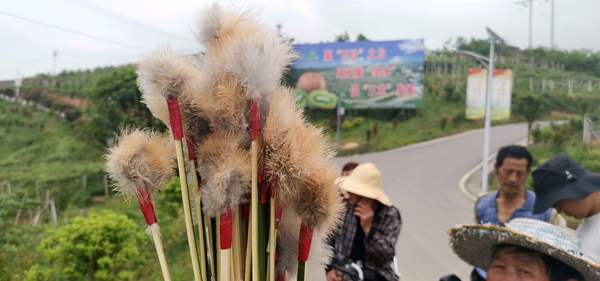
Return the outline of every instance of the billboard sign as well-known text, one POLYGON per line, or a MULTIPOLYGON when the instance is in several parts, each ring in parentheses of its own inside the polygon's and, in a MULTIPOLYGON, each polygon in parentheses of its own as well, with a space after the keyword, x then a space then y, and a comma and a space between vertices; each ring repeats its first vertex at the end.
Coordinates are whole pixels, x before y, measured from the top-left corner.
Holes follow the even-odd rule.
POLYGON ((423 95, 424 42, 421 38, 416 40, 343 42, 318 44, 298 44, 293 46, 299 57, 292 67, 292 78, 296 86, 297 99, 300 105, 305 104, 309 107, 328 109, 333 109, 338 102, 345 108, 359 109, 376 108, 416 108, 420 106, 423 95))
MULTIPOLYGON (((511 70, 503 69, 495 69, 493 77, 493 87, 491 95, 491 116, 492 120, 502 120, 510 118, 512 89, 513 85, 513 75, 511 70)), ((466 119, 480 119, 484 117, 485 113, 485 98, 487 83, 487 70, 478 68, 470 68, 467 82, 466 119)))

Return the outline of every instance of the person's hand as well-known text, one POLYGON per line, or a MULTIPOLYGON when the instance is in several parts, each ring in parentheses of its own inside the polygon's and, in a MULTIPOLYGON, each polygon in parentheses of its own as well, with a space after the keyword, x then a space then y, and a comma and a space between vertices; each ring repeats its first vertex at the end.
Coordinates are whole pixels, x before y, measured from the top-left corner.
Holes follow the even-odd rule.
POLYGON ((360 220, 360 224, 366 236, 369 233, 372 225, 374 215, 374 211, 372 207, 366 202, 362 200, 357 202, 357 204, 354 209, 354 213, 360 220))
POLYGON ((338 270, 332 269, 327 273, 326 277, 327 281, 342 281, 342 275, 337 271, 338 270))

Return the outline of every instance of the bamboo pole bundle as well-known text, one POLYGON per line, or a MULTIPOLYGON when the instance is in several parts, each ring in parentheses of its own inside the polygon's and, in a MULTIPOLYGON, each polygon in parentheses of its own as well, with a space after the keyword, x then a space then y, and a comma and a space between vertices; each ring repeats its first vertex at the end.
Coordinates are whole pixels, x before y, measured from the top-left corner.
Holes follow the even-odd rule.
POLYGON ((172 153, 169 149, 170 145, 168 139, 149 131, 127 129, 122 132, 115 145, 109 148, 105 156, 107 160, 106 169, 112 180, 116 185, 116 190, 128 200, 136 198, 142 213, 148 226, 148 230, 152 237, 159 260, 164 281, 170 281, 170 275, 163 247, 158 224, 152 200, 151 192, 157 191, 163 183, 167 181, 172 175, 173 168, 172 153))

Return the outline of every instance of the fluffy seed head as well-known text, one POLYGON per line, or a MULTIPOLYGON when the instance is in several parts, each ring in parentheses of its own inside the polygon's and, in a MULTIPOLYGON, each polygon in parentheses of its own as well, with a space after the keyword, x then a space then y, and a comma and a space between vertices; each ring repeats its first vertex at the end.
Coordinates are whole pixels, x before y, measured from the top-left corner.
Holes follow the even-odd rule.
POLYGON ((119 136, 115 144, 107 149, 105 156, 106 162, 105 169, 111 179, 115 185, 115 190, 125 196, 126 200, 137 196, 139 188, 146 187, 153 191, 157 190, 174 175, 174 155, 173 146, 170 142, 169 137, 155 133, 149 130, 131 129, 124 129, 119 136))
POLYGON ((240 144, 241 137, 232 133, 222 132, 210 136, 198 147, 198 170, 202 180, 201 184, 202 188, 201 192, 204 211, 210 216, 215 216, 223 212, 226 207, 233 207, 245 201, 245 194, 249 192, 251 185, 251 166, 249 153, 242 148, 240 144))

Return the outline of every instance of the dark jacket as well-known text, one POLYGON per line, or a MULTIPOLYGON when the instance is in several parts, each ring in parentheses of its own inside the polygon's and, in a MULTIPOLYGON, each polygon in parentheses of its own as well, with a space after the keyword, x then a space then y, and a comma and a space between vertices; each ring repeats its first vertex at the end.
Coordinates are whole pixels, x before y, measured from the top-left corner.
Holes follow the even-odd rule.
MULTIPOLYGON (((375 212, 372 227, 369 233, 365 235, 364 243, 365 253, 363 260, 364 266, 368 269, 376 272, 380 275, 387 281, 395 281, 400 279, 394 272, 392 267, 392 263, 395 256, 395 246, 401 230, 402 220, 400 213, 395 207, 380 204, 380 208, 375 212)), ((360 224, 355 215, 352 207, 346 203, 346 208, 341 225, 336 230, 326 241, 332 247, 333 251, 332 256, 339 256, 350 257, 356 232, 360 224)), ((330 270, 330 265, 328 265, 326 270, 330 270)))

